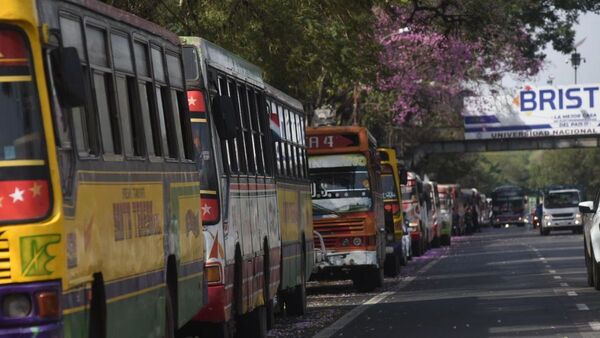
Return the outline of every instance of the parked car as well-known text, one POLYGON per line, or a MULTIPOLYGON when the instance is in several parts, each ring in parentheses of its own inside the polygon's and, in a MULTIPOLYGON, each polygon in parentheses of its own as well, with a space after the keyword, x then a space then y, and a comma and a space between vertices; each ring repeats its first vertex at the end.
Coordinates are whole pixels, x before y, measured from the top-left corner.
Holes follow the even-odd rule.
POLYGON ((596 195, 594 201, 587 201, 579 203, 578 207, 583 219, 584 227, 584 251, 587 274, 587 282, 589 286, 593 286, 596 290, 600 290, 600 215, 598 212, 598 206, 600 202, 600 190, 596 195))

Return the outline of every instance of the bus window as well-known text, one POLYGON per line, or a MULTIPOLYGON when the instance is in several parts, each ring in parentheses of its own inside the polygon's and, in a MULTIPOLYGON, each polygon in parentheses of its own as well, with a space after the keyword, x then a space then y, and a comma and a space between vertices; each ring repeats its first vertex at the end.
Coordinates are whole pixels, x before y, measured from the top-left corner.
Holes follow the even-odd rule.
POLYGON ((45 158, 43 131, 40 110, 29 59, 30 59, 28 48, 22 34, 15 30, 7 29, 0 29, 0 54, 8 59, 12 59, 16 61, 0 63, 0 114, 0 161, 13 160, 40 160, 45 158))

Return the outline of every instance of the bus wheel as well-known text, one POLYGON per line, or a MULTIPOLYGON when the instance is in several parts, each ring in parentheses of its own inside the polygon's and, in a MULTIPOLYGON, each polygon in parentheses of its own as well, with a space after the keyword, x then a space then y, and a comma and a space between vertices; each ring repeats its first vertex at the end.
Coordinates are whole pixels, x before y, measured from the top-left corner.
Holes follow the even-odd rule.
POLYGON ((384 272, 386 277, 395 277, 399 274, 400 270, 400 264, 401 264, 398 252, 394 252, 394 253, 386 255, 386 257, 384 265, 384 272))
POLYGON ((306 272, 306 258, 304 252, 302 255, 301 271, 300 274, 301 280, 301 284, 297 286, 291 291, 287 295, 285 302, 286 309, 286 313, 290 315, 297 316, 303 316, 306 312, 306 272))
POLYGON ((170 290, 167 288, 165 291, 165 338, 175 338, 175 330, 176 326, 173 306, 173 302, 170 290))
POLYGON ((411 243, 412 249, 412 256, 414 257, 418 257, 422 255, 422 242, 417 240, 418 241, 412 241, 412 245, 411 243))
POLYGON ((587 245, 585 239, 584 240, 584 251, 585 261, 587 276, 587 282, 588 286, 594 286, 593 273, 590 255, 588 254, 587 245))
POLYGON ((267 315, 266 306, 261 306, 257 307, 252 311, 244 315, 241 321, 241 326, 240 335, 243 331, 243 334, 239 337, 258 338, 265 338, 267 335, 267 315))
POLYGON ((435 236, 432 242, 431 247, 434 248, 439 248, 440 246, 440 238, 439 236, 435 236))

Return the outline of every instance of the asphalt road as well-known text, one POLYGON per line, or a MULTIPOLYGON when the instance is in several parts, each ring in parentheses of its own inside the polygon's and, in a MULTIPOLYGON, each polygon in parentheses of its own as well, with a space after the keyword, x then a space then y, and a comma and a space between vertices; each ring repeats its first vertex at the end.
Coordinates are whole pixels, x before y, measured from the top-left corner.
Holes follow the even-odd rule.
POLYGON ((375 293, 361 294, 353 291, 350 283, 310 284, 309 311, 306 317, 284 317, 277 320, 278 324, 269 336, 320 337, 529 337, 600 337, 600 293, 587 286, 584 262, 582 235, 574 235, 569 232, 560 232, 543 237, 533 229, 514 228, 488 229, 469 237, 454 238, 452 247, 430 250, 426 256, 414 260, 404 269, 401 277, 386 280, 384 287, 375 293))

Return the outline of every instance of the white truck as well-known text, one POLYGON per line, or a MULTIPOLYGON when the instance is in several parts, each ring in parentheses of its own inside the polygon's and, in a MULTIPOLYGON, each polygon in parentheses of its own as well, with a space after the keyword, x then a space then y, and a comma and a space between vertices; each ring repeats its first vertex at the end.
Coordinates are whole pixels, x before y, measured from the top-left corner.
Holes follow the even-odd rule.
POLYGON ((581 192, 576 189, 562 189, 560 190, 551 190, 543 195, 543 214, 540 226, 540 235, 548 235, 550 231, 559 230, 571 230, 575 233, 582 233, 583 229, 582 215, 579 210, 578 206, 581 200, 581 192))

